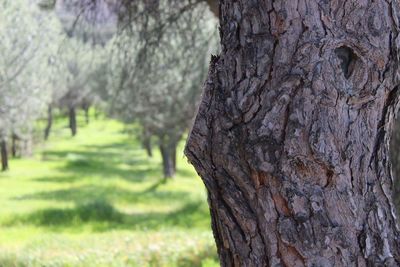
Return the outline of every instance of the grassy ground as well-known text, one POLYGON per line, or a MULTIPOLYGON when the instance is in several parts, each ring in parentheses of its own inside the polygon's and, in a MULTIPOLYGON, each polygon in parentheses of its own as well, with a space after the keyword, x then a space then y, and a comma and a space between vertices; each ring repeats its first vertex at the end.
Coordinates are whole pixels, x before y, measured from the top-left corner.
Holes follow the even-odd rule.
POLYGON ((216 254, 211 231, 204 187, 192 168, 187 163, 180 152, 178 159, 178 173, 174 180, 163 184, 160 166, 160 157, 157 152, 153 159, 148 158, 135 140, 126 134, 122 125, 114 120, 94 120, 90 125, 78 128, 78 136, 71 138, 64 120, 58 121, 49 141, 35 148, 35 155, 28 159, 15 159, 10 162, 11 171, 0 175, 0 267, 15 266, 142 266, 217 266, 216 254))

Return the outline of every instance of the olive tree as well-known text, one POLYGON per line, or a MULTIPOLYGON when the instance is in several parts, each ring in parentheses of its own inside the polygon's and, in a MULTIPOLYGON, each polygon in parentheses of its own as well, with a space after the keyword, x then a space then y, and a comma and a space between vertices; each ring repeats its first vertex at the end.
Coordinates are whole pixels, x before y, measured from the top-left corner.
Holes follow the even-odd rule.
POLYGON ((63 42, 58 56, 62 66, 60 69, 65 77, 65 83, 60 85, 64 87, 63 94, 58 100, 58 107, 68 110, 69 124, 73 137, 77 132, 77 126, 76 115, 77 109, 82 107, 85 109, 89 103, 95 99, 95 93, 93 89, 93 83, 90 79, 97 79, 92 75, 100 65, 107 59, 106 55, 103 57, 106 51, 102 46, 85 43, 76 38, 68 38, 63 42))
POLYGON ((216 1, 192 0, 158 0, 154 1, 140 0, 104 0, 96 1, 86 0, 82 1, 66 0, 43 0, 42 5, 44 9, 54 9, 62 22, 66 33, 70 36, 80 40, 85 43, 106 45, 117 29, 118 31, 118 40, 115 47, 119 54, 112 67, 120 70, 111 69, 112 76, 109 90, 113 91, 112 95, 117 95, 113 108, 115 113, 128 122, 137 121, 142 127, 140 138, 151 155, 151 139, 156 139, 162 152, 164 160, 164 176, 172 176, 175 172, 175 154, 176 146, 194 113, 196 99, 199 95, 199 86, 202 80, 201 75, 205 73, 204 62, 207 57, 211 32, 216 23, 209 10, 218 13, 216 1), (177 80, 180 70, 185 78, 184 89, 192 86, 195 93, 186 94, 186 89, 176 93, 181 77, 177 80), (151 101, 157 101, 152 106, 145 109, 134 103, 143 103, 143 98, 149 103, 149 97, 145 95, 153 95, 151 101), (125 109, 125 104, 119 101, 126 102, 128 91, 131 96, 129 109, 125 109), (181 97, 188 97, 189 101, 174 101, 175 94, 181 97), (162 79, 167 79, 168 75, 171 79, 160 85, 162 79), (182 105, 182 112, 176 112, 178 105, 182 105), (171 105, 176 105, 173 112, 168 111, 171 105), (175 84, 175 90, 171 89, 171 84, 175 84), (142 82, 143 86, 138 86, 137 82, 142 82), (180 58, 179 52, 185 57, 180 58), (133 112, 133 105, 137 106, 133 112), (160 109, 154 108, 157 104, 160 109), (170 133, 165 133, 166 128, 170 133), (153 100, 157 98, 162 100, 153 100))
MULTIPOLYGON (((157 37, 157 42, 151 41, 154 36, 148 38, 142 36, 159 27, 159 23, 154 19, 149 19, 146 33, 142 31, 144 26, 135 24, 130 26, 128 32, 121 32, 116 42, 117 52, 112 65, 110 93, 113 97, 113 110, 115 115, 127 122, 138 122, 142 129, 140 136, 147 149, 151 155, 150 141, 152 136, 158 144, 162 157, 164 177, 171 177, 175 175, 176 167, 176 151, 178 143, 188 128, 196 110, 196 104, 199 98, 201 85, 206 75, 207 56, 212 48, 216 46, 216 33, 211 14, 207 12, 205 5, 200 5, 194 9, 183 14, 157 37)), ((157 18, 162 18, 162 14, 157 18)))
MULTIPOLYGON (((2 157, 2 170, 8 169, 8 159, 7 142, 10 137, 29 140, 33 121, 40 116, 42 110, 49 98, 51 90, 48 77, 50 67, 49 62, 50 57, 55 53, 54 44, 58 39, 60 31, 58 31, 57 24, 52 15, 40 13, 36 6, 29 2, 21 0, 0 0, 0 130, 0 134, 2 157)), ((15 153, 15 145, 13 151, 15 153)))

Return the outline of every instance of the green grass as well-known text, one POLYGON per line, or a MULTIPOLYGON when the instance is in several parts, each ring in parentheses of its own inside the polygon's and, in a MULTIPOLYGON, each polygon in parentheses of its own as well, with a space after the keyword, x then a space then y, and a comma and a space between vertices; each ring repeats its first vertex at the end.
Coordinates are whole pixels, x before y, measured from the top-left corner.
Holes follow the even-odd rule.
POLYGON ((0 267, 17 266, 154 266, 218 266, 215 247, 210 228, 210 221, 204 186, 193 169, 186 161, 181 152, 178 157, 178 170, 176 178, 165 183, 162 178, 160 154, 155 153, 154 158, 148 158, 136 140, 127 134, 123 125, 116 121, 103 119, 91 122, 88 126, 83 125, 83 118, 80 118, 80 127, 75 138, 71 138, 64 119, 58 119, 49 141, 35 147, 35 155, 31 158, 10 160, 11 171, 0 174, 0 267))

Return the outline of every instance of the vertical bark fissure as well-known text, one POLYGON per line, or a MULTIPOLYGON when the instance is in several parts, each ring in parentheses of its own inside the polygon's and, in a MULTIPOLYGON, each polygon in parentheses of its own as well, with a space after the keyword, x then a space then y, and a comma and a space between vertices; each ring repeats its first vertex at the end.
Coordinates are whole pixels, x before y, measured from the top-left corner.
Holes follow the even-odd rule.
POLYGON ((315 2, 310 0, 278 1, 239 1, 221 1, 220 15, 222 51, 220 57, 213 57, 200 108, 188 140, 185 153, 204 181, 208 191, 214 233, 222 266, 375 266, 379 265, 396 266, 400 263, 399 231, 396 227, 390 193, 392 187, 387 154, 388 134, 398 101, 397 85, 398 57, 399 30, 397 25, 399 3, 391 1, 364 1, 348 0, 315 2))

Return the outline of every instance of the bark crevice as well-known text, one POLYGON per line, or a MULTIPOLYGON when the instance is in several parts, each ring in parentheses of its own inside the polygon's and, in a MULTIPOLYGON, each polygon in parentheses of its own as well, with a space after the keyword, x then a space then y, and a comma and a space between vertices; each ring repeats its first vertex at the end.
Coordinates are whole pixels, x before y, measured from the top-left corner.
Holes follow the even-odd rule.
POLYGON ((387 147, 391 125, 399 100, 397 72, 399 62, 397 47, 393 40, 400 40, 398 26, 399 4, 392 1, 327 1, 319 3, 312 1, 221 1, 220 15, 222 52, 219 57, 213 57, 201 104, 186 146, 186 154, 203 179, 208 191, 214 232, 222 266, 376 266, 387 264, 400 265, 400 246, 390 194, 392 186, 387 147))

